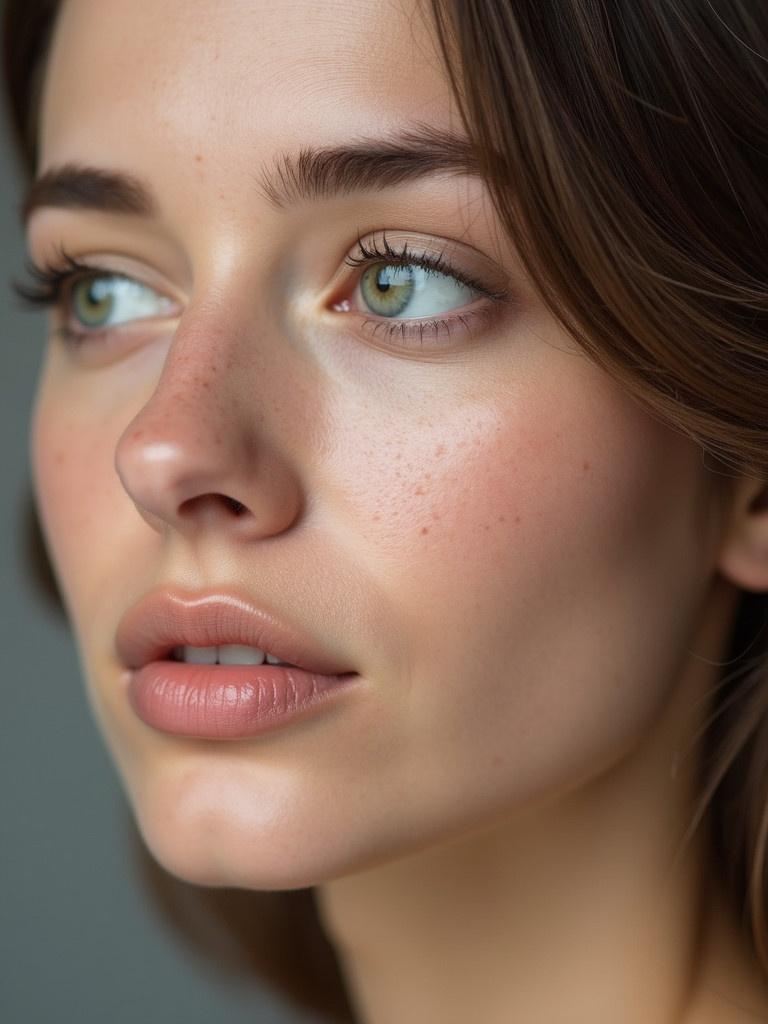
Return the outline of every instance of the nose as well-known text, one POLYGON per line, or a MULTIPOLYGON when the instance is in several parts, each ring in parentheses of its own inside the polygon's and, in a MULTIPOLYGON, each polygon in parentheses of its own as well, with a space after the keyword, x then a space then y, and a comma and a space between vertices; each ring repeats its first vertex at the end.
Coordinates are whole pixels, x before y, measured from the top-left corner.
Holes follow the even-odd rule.
POLYGON ((269 390, 254 383, 255 367, 244 370, 232 356, 213 351, 210 344, 191 349, 178 348, 174 340, 155 390, 121 435, 115 449, 115 469, 124 488, 140 514, 160 534, 171 529, 192 538, 206 531, 226 531, 241 539, 273 536, 289 528, 301 512, 302 496, 298 474, 274 437, 267 437, 265 409, 269 390))

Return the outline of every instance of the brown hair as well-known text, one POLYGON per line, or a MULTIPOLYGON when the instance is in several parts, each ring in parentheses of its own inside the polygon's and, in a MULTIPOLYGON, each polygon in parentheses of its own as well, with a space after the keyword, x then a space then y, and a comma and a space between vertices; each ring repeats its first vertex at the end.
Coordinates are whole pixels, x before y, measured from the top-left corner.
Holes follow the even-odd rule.
MULTIPOLYGON (((766 239, 768 235, 768 7, 739 0, 612 0, 560 0, 555 6, 532 0, 431 0, 437 34, 463 118, 500 217, 549 310, 606 372, 623 385, 650 413, 696 441, 714 471, 768 479, 768 294, 766 239)), ((701 751, 701 798, 691 825, 707 822, 717 863, 738 910, 747 912, 755 952, 768 972, 768 650, 768 595, 743 591, 701 751)), ((28 172, 35 173, 37 100, 43 57, 57 3, 39 0, 9 0, 4 25, 5 72, 12 127, 28 172)), ((305 1004, 330 1010, 341 1020, 353 1019, 337 973, 324 990, 321 982, 305 1004)), ((320 934, 313 903, 291 916, 296 933, 320 934)), ((311 891, 275 894, 236 893, 239 905, 247 898, 305 898, 311 891)), ((307 980, 287 973, 281 983, 294 998, 307 980)), ((33 551, 44 552, 38 527, 33 526, 33 551)))

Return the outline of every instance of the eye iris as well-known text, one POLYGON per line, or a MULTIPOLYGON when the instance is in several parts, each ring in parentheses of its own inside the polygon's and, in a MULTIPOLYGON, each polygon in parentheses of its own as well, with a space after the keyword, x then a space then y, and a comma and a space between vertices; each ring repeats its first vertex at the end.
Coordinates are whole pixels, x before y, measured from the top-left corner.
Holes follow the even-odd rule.
POLYGON ((360 283, 362 297, 373 313, 384 316, 397 316, 407 307, 414 290, 414 276, 412 267, 382 264, 375 264, 367 269, 361 278, 360 283))
POLYGON ((114 294, 110 289, 113 278, 95 277, 81 279, 73 284, 71 298, 73 311, 77 317, 84 325, 92 327, 102 326, 108 319, 114 308, 114 294))

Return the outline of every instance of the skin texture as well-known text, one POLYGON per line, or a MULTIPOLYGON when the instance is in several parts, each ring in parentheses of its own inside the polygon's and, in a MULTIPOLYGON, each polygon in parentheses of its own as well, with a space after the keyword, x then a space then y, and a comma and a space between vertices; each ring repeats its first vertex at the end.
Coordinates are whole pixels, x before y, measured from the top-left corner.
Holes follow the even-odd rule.
POLYGON ((56 34, 43 99, 41 171, 70 160, 135 173, 158 195, 157 218, 46 208, 32 215, 30 255, 45 264, 60 244, 81 260, 136 276, 176 302, 174 314, 119 329, 76 350, 53 336, 48 345, 32 424, 31 455, 42 520, 78 643, 89 699, 151 852, 169 871, 197 884, 265 889, 318 886, 319 907, 366 1023, 445 1022, 747 1021, 768 1006, 754 967, 707 875, 707 847, 698 834, 675 861, 695 793, 693 736, 704 720, 739 586, 768 588, 766 515, 752 512, 756 481, 715 478, 691 441, 651 418, 585 356, 546 311, 497 225, 481 182, 449 175, 275 210, 256 185, 258 174, 283 153, 395 132, 418 122, 454 129, 459 123, 424 14, 405 3, 67 0, 56 34), (362 676, 357 687, 327 712, 258 738, 231 743, 188 740, 152 730, 131 712, 113 642, 119 617, 144 593, 162 583, 238 589, 302 626, 362 676), (359 234, 385 229, 464 243, 510 281, 511 298, 477 326, 425 350, 365 330, 358 315, 332 309, 330 284, 340 272, 351 294, 357 272, 343 265, 359 234), (237 517, 222 495, 246 506, 237 517))

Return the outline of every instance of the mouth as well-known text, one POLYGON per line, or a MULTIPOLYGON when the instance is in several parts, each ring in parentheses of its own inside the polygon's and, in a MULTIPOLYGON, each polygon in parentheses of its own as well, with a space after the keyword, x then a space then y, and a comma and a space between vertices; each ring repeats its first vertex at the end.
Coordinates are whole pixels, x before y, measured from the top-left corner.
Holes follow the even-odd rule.
POLYGON ((341 694, 356 689, 360 676, 330 651, 326 644, 243 595, 231 592, 194 594, 175 588, 167 588, 148 594, 122 617, 115 636, 116 653, 127 668, 127 700, 138 718, 155 730, 179 736, 230 741, 258 735, 312 715, 323 707, 344 700, 341 694))
POLYGON ((149 594, 129 610, 120 621, 115 638, 116 653, 123 664, 132 669, 139 669, 154 661, 228 665, 285 665, 322 675, 350 675, 351 667, 332 654, 321 641, 251 600, 233 592, 194 594, 175 588, 167 588, 149 594))

